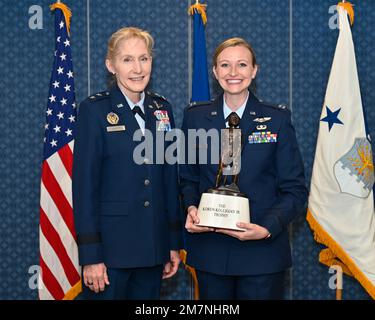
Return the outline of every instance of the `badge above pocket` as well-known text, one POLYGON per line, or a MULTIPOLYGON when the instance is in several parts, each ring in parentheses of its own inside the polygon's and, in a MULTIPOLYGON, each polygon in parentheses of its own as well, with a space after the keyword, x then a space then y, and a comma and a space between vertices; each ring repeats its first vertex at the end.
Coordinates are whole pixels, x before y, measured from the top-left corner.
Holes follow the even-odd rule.
POLYGON ((116 113, 112 112, 111 112, 107 114, 107 122, 113 126, 106 126, 107 132, 113 132, 124 131, 126 130, 125 125, 117 125, 119 121, 119 117, 116 113))

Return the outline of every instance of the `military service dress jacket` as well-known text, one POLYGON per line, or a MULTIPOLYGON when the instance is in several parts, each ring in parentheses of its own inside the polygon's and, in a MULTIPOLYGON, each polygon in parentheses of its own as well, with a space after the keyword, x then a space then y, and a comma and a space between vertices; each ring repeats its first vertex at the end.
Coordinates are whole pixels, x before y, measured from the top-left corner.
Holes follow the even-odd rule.
MULTIPOLYGON (((155 157, 144 158, 143 164, 137 164, 133 158, 133 152, 140 142, 133 140, 133 134, 139 127, 136 119, 117 84, 111 90, 94 95, 82 102, 79 109, 74 152, 73 175, 73 202, 75 223, 79 248, 79 263, 85 265, 104 262, 107 267, 118 268, 146 267, 162 264, 169 260, 171 250, 181 249, 182 243, 181 221, 177 179, 177 165, 155 164, 155 157)), ((162 96, 145 91, 144 109, 145 113, 145 126, 153 135, 151 142, 154 156, 156 151, 155 140, 156 133, 165 132, 174 127, 174 123, 171 106, 162 96)), ((164 148, 169 144, 165 143, 164 148)))
MULTIPOLYGON (((295 132, 291 122, 291 112, 284 107, 270 106, 260 102, 254 95, 250 93, 240 124, 244 139, 238 185, 241 192, 246 194, 250 203, 250 222, 265 227, 272 235, 270 239, 241 241, 233 237, 213 232, 187 234, 187 263, 200 270, 222 275, 256 275, 273 273, 283 271, 291 265, 291 255, 287 227, 290 222, 303 210, 307 197, 307 190, 305 186, 304 169, 296 138, 295 132)), ((218 169, 218 163, 212 164, 211 159, 212 140, 208 138, 207 142, 197 141, 186 141, 186 144, 195 145, 197 157, 196 164, 185 164, 180 166, 180 175, 181 191, 185 210, 192 205, 198 207, 200 199, 202 193, 215 186, 215 180, 218 169), (203 149, 207 149, 208 164, 199 164, 199 152, 203 149)), ((214 101, 188 107, 185 111, 182 130, 186 134, 188 129, 222 129, 226 128, 223 112, 223 95, 214 101)))

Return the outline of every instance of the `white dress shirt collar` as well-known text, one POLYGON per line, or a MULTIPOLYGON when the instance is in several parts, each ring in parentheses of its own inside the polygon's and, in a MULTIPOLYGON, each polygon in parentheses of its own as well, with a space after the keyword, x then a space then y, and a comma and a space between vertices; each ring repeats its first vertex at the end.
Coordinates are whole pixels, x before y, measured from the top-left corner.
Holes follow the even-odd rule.
POLYGON ((136 103, 132 102, 132 100, 127 97, 123 92, 123 94, 131 110, 136 106, 139 106, 143 112, 144 114, 144 106, 145 94, 143 91, 141 94, 141 99, 136 103))
MULTIPOLYGON (((240 118, 242 118, 243 114, 245 110, 246 106, 249 96, 249 91, 246 99, 242 105, 235 111, 240 118)), ((225 100, 225 96, 223 96, 223 107, 224 119, 226 119, 229 115, 229 114, 233 112, 229 107, 226 102, 225 100)))

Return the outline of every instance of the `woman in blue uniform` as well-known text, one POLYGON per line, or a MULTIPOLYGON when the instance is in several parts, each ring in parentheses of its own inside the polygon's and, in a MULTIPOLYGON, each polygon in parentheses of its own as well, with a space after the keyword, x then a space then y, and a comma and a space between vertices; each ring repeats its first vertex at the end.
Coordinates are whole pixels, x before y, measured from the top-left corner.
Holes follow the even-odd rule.
MULTIPOLYGON (((228 127, 227 118, 234 111, 240 118, 240 128, 245 139, 241 157, 241 168, 237 177, 239 190, 246 195, 250 200, 251 223, 240 222, 237 226, 246 231, 238 231, 198 226, 199 220, 197 209, 202 193, 215 186, 218 164, 199 164, 199 158, 195 164, 185 164, 180 166, 180 179, 183 202, 187 215, 185 226, 187 230, 187 263, 196 269, 201 299, 282 299, 285 270, 292 265, 287 226, 303 210, 307 197, 302 159, 298 147, 295 132, 291 122, 291 112, 284 107, 264 104, 256 98, 249 88, 257 73, 257 65, 254 51, 248 42, 241 38, 232 38, 223 42, 217 47, 213 59, 213 74, 224 92, 215 101, 198 103, 188 107, 184 114, 183 128, 186 138, 188 129, 223 129, 228 127)), ((206 145, 195 144, 197 149, 206 148, 208 156, 214 146, 209 140, 206 145)))
MULTIPOLYGON (((179 204, 176 165, 156 164, 152 152, 150 157, 137 155, 135 150, 139 142, 134 141, 133 135, 137 133, 139 137, 163 133, 174 127, 174 122, 171 106, 164 97, 146 90, 151 75, 153 39, 148 32, 135 28, 129 27, 118 30, 109 38, 106 65, 113 78, 113 85, 106 91, 90 96, 80 104, 74 152, 73 177, 73 190, 74 212, 79 250, 79 260, 83 268, 84 296, 89 299, 158 299, 160 295, 161 279, 173 276, 176 272, 180 261, 178 251, 181 247, 181 223, 179 215, 179 204)), ((152 146, 155 151, 155 138, 152 146)), ((168 144, 161 146, 166 148, 168 144)))

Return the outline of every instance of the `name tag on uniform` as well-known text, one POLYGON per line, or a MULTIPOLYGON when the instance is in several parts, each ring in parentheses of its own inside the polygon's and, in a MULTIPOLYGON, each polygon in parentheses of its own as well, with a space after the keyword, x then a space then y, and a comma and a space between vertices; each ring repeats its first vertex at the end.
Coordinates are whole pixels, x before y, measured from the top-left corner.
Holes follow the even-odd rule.
POLYGON ((125 129, 125 125, 121 125, 117 126, 110 126, 106 128, 107 130, 107 132, 112 132, 123 131, 127 130, 125 129))
POLYGON ((255 132, 248 136, 249 145, 250 144, 271 143, 276 143, 277 141, 277 135, 276 133, 266 132, 255 132))

